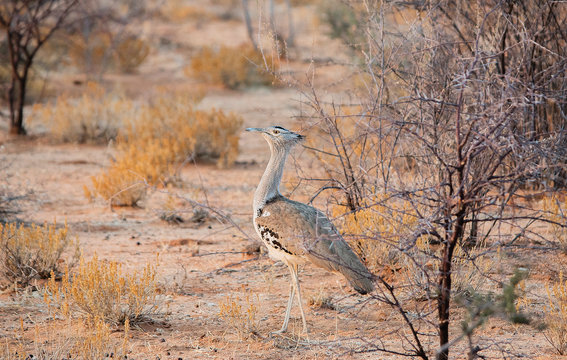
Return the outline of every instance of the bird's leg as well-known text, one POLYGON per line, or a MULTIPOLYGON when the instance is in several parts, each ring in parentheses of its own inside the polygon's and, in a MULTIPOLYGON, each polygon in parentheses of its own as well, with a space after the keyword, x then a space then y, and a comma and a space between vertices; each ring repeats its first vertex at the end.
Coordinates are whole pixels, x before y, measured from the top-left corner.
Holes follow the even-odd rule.
POLYGON ((297 264, 293 264, 289 266, 293 279, 292 279, 295 285, 295 289, 297 293, 299 305, 303 323, 304 333, 308 333, 306 320, 305 317, 304 311, 302 305, 302 300, 299 281, 298 274, 298 268, 297 264))
POLYGON ((291 310, 293 303, 293 299, 295 295, 295 287, 293 283, 293 279, 290 279, 290 292, 288 301, 288 305, 286 311, 284 321, 282 327, 279 331, 275 331, 271 333, 274 334, 281 334, 286 332, 287 331, 288 323, 290 316, 291 310))

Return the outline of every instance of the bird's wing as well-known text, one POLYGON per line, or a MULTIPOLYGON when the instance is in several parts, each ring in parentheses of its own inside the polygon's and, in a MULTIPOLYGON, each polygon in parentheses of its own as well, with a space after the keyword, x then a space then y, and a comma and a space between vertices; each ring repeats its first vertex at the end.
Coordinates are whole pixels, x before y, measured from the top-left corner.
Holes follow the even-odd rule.
POLYGON ((359 258, 344 240, 330 221, 323 213, 312 207, 280 196, 274 201, 270 202, 263 207, 261 215, 256 218, 256 223, 277 236, 277 240, 284 250, 298 256, 303 256, 316 265, 331 271, 343 274, 356 290, 362 293, 370 292, 373 288, 371 280, 371 275, 359 258))
POLYGON ((268 230, 277 236, 280 243, 283 248, 295 255, 305 256, 308 250, 314 243, 317 238, 323 241, 328 241, 331 237, 341 238, 337 230, 323 213, 310 206, 281 197, 266 204, 262 209, 261 215, 256 218, 256 223, 260 226, 268 230))

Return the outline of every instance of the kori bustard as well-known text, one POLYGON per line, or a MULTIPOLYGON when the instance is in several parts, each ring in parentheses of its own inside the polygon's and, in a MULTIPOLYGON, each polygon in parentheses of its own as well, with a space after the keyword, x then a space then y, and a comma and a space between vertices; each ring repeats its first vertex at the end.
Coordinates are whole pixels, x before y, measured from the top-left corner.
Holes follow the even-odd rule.
POLYGON ((282 328, 275 333, 286 332, 295 293, 299 304, 303 325, 303 331, 307 333, 307 325, 303 308, 298 275, 298 265, 308 262, 332 272, 338 272, 346 278, 355 290, 362 294, 370 293, 374 288, 371 274, 358 257, 344 240, 330 221, 324 214, 313 207, 287 198, 280 194, 279 188, 286 159, 292 147, 305 137, 279 126, 273 126, 265 128, 248 128, 247 131, 260 132, 269 144, 271 156, 254 196, 253 208, 254 212, 253 219, 254 227, 265 245, 271 258, 283 261, 289 268, 291 275, 290 294, 282 328))

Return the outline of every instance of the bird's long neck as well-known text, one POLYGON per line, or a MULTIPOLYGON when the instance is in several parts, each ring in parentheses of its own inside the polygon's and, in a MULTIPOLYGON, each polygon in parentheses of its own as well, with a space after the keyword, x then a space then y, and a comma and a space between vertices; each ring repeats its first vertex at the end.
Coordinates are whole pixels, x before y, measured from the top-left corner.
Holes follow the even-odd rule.
POLYGON ((271 157, 254 195, 254 213, 258 215, 258 210, 263 208, 264 205, 270 200, 280 195, 279 188, 283 173, 285 162, 290 149, 275 148, 270 142, 271 157))

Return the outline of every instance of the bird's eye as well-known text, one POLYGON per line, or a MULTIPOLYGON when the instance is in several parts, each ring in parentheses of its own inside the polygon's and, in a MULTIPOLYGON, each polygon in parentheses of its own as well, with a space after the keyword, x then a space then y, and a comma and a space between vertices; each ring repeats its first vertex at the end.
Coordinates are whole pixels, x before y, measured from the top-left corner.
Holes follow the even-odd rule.
POLYGON ((276 135, 280 133, 280 131, 275 129, 273 131, 274 136, 275 135, 276 135))

